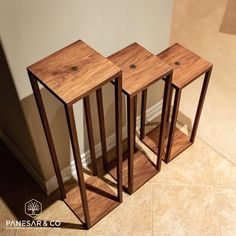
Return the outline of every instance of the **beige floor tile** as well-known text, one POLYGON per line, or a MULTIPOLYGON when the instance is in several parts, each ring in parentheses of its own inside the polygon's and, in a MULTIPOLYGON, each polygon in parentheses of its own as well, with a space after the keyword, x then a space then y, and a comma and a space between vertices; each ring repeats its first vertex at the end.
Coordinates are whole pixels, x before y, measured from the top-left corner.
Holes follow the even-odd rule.
POLYGON ((152 232, 136 232, 130 231, 132 232, 126 232, 121 235, 125 236, 152 236, 152 232))
POLYGON ((228 187, 232 187, 236 188, 236 164, 233 163, 229 160, 217 153, 213 150, 209 150, 209 158, 211 165, 214 183, 215 186, 228 187))
MULTIPOLYGON (((113 235, 116 236, 152 236, 152 232, 150 231, 151 232, 146 232, 130 231, 123 231, 122 229, 118 232, 114 232, 113 235)), ((100 236, 107 236, 112 235, 108 233, 110 232, 102 233, 103 232, 97 233, 97 232, 94 234, 89 232, 85 235, 90 235, 95 236, 93 235, 100 236)))
POLYGON ((43 235, 48 236, 68 236, 85 236, 86 234, 87 233, 83 230, 69 229, 63 229, 59 228, 61 229, 18 229, 17 232, 17 236, 45 236, 43 235))
POLYGON ((97 236, 124 235, 129 235, 130 231, 135 235, 149 235, 152 229, 152 213, 151 215, 152 210, 151 206, 152 202, 151 195, 151 188, 152 188, 151 184, 146 184, 130 196, 125 194, 124 197, 124 202, 120 206, 110 213, 101 221, 87 232, 87 235, 90 236, 96 235, 97 236))
POLYGON ((42 236, 44 235, 49 236, 53 235, 52 231, 51 229, 41 228, 37 228, 33 229, 27 228, 28 229, 20 228, 22 229, 17 229, 17 236, 42 236))
POLYGON ((218 218, 216 213, 214 195, 213 187, 209 186, 181 186, 169 185, 153 184, 153 235, 173 235, 177 236, 182 235, 210 235, 215 236, 220 235, 220 232, 218 218))
POLYGON ((17 230, 15 229, 3 229, 1 230, 0 228, 0 236, 16 236, 17 234, 17 230))
POLYGON ((235 236, 236 234, 236 189, 224 188, 216 188, 215 190, 217 207, 218 211, 219 219, 220 220, 222 236, 235 236))
POLYGON ((10 228, 7 228, 6 225, 6 220, 14 221, 17 220, 16 216, 11 212, 9 208, 8 209, 6 205, 5 208, 4 212, 2 209, 0 212, 0 236, 9 236, 7 235, 11 236, 15 236, 17 233, 17 229, 13 228, 14 227, 10 228))
POLYGON ((16 220, 16 216, 11 212, 11 210, 6 207, 5 208, 4 210, 0 210, 0 230, 5 230, 6 228, 6 220, 16 220))
POLYGON ((209 165, 208 155, 209 147, 197 139, 194 144, 187 149, 172 161, 166 165, 163 161, 163 163, 161 172, 152 179, 152 183, 175 184, 188 184, 205 185, 209 185, 213 184, 212 179, 211 169, 209 165))
MULTIPOLYGON (((199 0, 197 3, 193 0, 174 0, 171 34, 171 43, 179 42, 214 64, 213 71, 202 114, 197 135, 227 157, 236 164, 236 148, 235 144, 236 134, 235 122, 236 112, 235 108, 236 104, 235 81, 236 74, 235 70, 236 62, 235 58, 236 46, 235 34, 224 33, 223 24, 226 15, 235 15, 235 10, 231 7, 226 7, 232 5, 235 0, 209 0, 211 1, 199 0)), ((180 107, 180 111, 188 118, 178 117, 181 122, 187 119, 193 120, 196 109, 195 105, 197 101, 201 87, 202 79, 187 86, 183 91, 180 107)), ((233 18, 230 22, 235 25, 233 18)))

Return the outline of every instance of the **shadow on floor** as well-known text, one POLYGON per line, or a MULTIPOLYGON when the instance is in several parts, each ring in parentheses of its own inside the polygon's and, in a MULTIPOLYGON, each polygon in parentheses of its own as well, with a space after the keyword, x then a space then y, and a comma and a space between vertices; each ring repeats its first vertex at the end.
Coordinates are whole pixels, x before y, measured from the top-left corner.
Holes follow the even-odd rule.
MULTIPOLYGON (((22 166, 20 162, 16 159, 4 144, 0 140, 0 155, 1 159, 0 172, 0 195, 1 199, 4 203, 11 211, 15 215, 18 220, 33 220, 24 213, 24 204, 31 199, 36 199, 42 203, 44 210, 58 200, 60 200, 60 193, 58 189, 49 196, 46 195, 28 173, 22 166)), ((61 228, 85 229, 84 228, 83 224, 77 224, 66 222, 61 222, 61 228)))

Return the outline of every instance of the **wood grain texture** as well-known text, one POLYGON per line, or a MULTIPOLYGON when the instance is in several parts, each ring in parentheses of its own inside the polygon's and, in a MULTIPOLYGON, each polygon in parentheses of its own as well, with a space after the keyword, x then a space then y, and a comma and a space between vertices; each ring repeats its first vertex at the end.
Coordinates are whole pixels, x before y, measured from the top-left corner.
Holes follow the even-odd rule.
POLYGON ((35 63, 26 69, 33 74, 40 82, 65 103, 74 103, 77 101, 116 77, 121 74, 121 69, 105 58, 81 40, 79 40, 72 44, 35 63))
MULTIPOLYGON (((139 150, 135 149, 135 151, 133 157, 133 185, 132 192, 129 191, 128 180, 128 155, 129 157, 127 150, 123 155, 122 172, 123 186, 124 190, 130 194, 134 192, 154 176, 158 173, 158 171, 155 166, 155 165, 152 161, 148 159, 146 155, 139 150)), ((116 179, 116 167, 114 161, 113 161, 109 163, 110 174, 116 179)))
POLYGON ((123 49, 108 57, 111 61, 122 69, 123 79, 123 84, 122 88, 125 93, 131 96, 136 94, 149 86, 155 82, 161 79, 172 71, 172 68, 137 43, 134 43, 123 49))
POLYGON ((210 69, 212 66, 212 64, 181 45, 177 43, 175 44, 159 54, 156 56, 159 58, 164 62, 169 65, 174 69, 172 81, 172 84, 177 88, 183 88, 210 69))
MULTIPOLYGON (((187 148, 193 143, 190 142, 190 138, 177 128, 175 128, 174 135, 174 137, 171 151, 170 156, 170 160, 172 160, 187 148)), ((159 140, 159 131, 160 127, 158 124, 158 126, 146 134, 146 135, 142 141, 145 144, 156 153, 158 152, 158 147, 157 140, 159 140)), ((164 153, 166 154, 167 149, 168 133, 167 131, 166 133, 164 143, 164 153)), ((165 155, 163 155, 163 159, 165 162, 165 155)))
MULTIPOLYGON (((89 228, 95 224, 105 216, 116 207, 120 204, 117 200, 117 198, 114 193, 105 182, 98 177, 92 177, 89 177, 86 181, 87 197, 88 205, 90 216, 90 220, 91 224, 89 228)), ((81 198, 80 197, 80 190, 78 186, 74 186, 67 194, 67 196, 65 200, 66 203, 84 224, 85 222, 81 198)))

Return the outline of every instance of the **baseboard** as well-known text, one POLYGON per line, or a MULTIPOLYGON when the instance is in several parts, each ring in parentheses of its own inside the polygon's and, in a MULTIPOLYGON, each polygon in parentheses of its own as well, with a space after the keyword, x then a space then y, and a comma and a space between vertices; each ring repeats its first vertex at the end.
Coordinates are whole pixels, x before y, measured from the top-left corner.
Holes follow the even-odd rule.
MULTIPOLYGON (((43 190, 48 195, 58 188, 58 184, 57 181, 56 176, 54 176, 48 180, 46 181, 39 175, 38 174, 27 160, 22 153, 10 140, 0 129, 0 137, 2 140, 11 151, 22 164, 25 168, 31 175, 43 190)), ((149 108, 146 112, 146 122, 148 122, 152 120, 161 114, 162 104, 162 100, 156 104, 149 108)), ((76 170, 74 161, 72 161, 69 166, 68 166, 61 170, 62 178, 63 178, 63 182, 65 182, 73 176, 76 177, 76 170)), ((87 166, 91 161, 90 157, 90 153, 91 152, 87 151, 85 153, 81 154, 81 158, 83 166, 87 166)), ((107 143, 107 148, 108 150, 112 149, 115 145, 115 134, 113 134, 106 139, 107 143)), ((95 146, 96 157, 98 157, 102 155, 101 143, 100 143, 95 146)), ((124 140, 127 136, 126 127, 123 127, 122 132, 122 136, 124 140)), ((136 124, 138 128, 140 125, 140 116, 138 116, 137 119, 136 124)))
MULTIPOLYGON (((90 153, 91 152, 87 151, 81 155, 82 163, 84 167, 88 166, 91 162, 90 153)), ((107 149, 108 151, 112 149, 115 146, 116 142, 115 134, 114 134, 110 136, 106 139, 107 147, 107 149)), ((101 143, 98 143, 95 147, 95 153, 97 158, 101 156, 102 154, 102 152, 101 143)), ((72 176, 76 178, 76 170, 74 161, 71 161, 70 165, 72 176)), ((126 127, 123 127, 122 130, 122 135, 123 139, 125 139, 127 134, 126 129, 126 127)))
MULTIPOLYGON (((159 102, 148 109, 147 108, 146 115, 146 123, 150 122, 151 121, 161 114, 162 106, 162 100, 159 101, 159 102)), ((116 142, 115 138, 115 134, 113 134, 106 139, 107 146, 107 150, 111 150, 114 146, 115 147, 116 142)), ((89 150, 81 155, 82 163, 85 166, 89 165, 91 162, 89 150)), ((96 157, 100 157, 102 154, 102 152, 101 143, 100 143, 96 145, 95 148, 96 157)), ((70 164, 70 167, 72 175, 76 178, 76 170, 74 161, 73 160, 70 164)), ((127 136, 127 131, 126 127, 123 127, 122 129, 122 133, 123 141, 127 136)), ((141 119, 140 116, 137 116, 136 123, 136 127, 139 127, 141 119)))
MULTIPOLYGON (((153 120, 161 114, 162 110, 162 100, 159 101, 159 102, 152 106, 148 109, 147 108, 146 115, 146 123, 147 123, 153 120)), ((139 127, 140 126, 141 118, 142 117, 138 116, 136 122, 136 127, 139 127)))

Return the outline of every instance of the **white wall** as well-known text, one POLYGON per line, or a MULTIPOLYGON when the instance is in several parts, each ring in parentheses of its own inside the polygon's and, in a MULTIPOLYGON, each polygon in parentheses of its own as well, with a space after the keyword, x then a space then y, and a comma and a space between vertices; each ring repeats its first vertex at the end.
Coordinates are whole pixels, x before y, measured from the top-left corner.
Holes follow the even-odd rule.
MULTIPOLYGON (((0 90, 4 90, 4 99, 10 101, 14 100, 8 108, 1 102, 1 113, 8 113, 0 118, 2 130, 24 155, 28 162, 45 181, 54 175, 49 153, 30 85, 25 68, 29 65, 78 39, 82 39, 105 56, 109 55, 135 41, 141 44, 153 53, 157 53, 168 46, 172 5, 172 0, 102 0, 98 1, 90 0, 0 0, 0 35, 3 47, 12 75, 13 81, 6 81, 0 90), (15 86, 12 93, 7 92, 9 88, 15 86), (20 106, 17 114, 14 106, 20 106)), ((64 113, 62 105, 45 90, 43 90, 43 96, 49 116, 50 123, 58 152, 61 168, 68 166, 70 158, 69 142, 64 113)), ((79 139, 82 153, 88 148, 84 128, 82 104, 78 103, 75 110, 79 134, 79 139)), ((160 91, 159 87, 155 86, 150 90, 148 106, 150 106, 162 96, 155 91, 160 91)), ((112 102, 105 103, 105 112, 107 116, 113 110, 112 102)), ((112 94, 109 85, 105 89, 104 100, 112 94)), ((108 127, 108 134, 112 133, 112 127, 108 127)), ((97 131, 94 138, 99 142, 97 131)))

